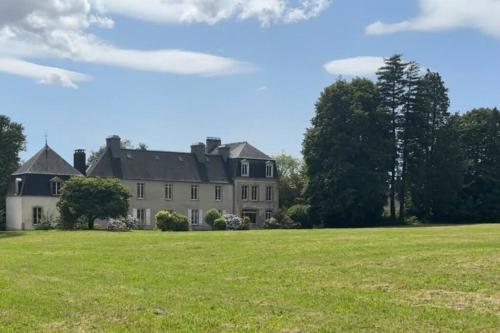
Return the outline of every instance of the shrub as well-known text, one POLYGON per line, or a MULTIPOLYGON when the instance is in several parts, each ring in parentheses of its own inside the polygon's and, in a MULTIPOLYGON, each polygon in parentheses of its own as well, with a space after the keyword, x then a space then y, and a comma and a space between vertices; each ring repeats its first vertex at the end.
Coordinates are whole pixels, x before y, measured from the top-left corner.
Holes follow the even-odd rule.
POLYGON ((51 230, 56 228, 58 224, 58 222, 53 216, 53 214, 52 214, 47 213, 42 215, 42 218, 39 224, 35 226, 35 229, 38 230, 51 230))
POLYGON ((188 217, 183 215, 166 211, 159 211, 155 217, 157 222, 157 226, 160 230, 165 231, 189 231, 190 225, 188 217))
POLYGON ((251 219, 247 216, 246 215, 243 219, 241 227, 241 230, 249 230, 250 228, 251 223, 251 219))
POLYGON ((137 229, 139 224, 137 219, 129 215, 130 216, 128 216, 124 218, 113 219, 111 218, 107 220, 107 230, 110 231, 117 231, 121 232, 125 231, 129 231, 133 229, 137 229))
POLYGON ((266 220, 264 224, 264 228, 267 229, 281 229, 281 227, 278 222, 276 218, 272 217, 271 218, 266 220))
POLYGON ((309 217, 308 206, 302 205, 294 205, 288 209, 286 215, 288 215, 290 218, 292 220, 302 228, 312 228, 313 224, 310 218, 309 217))
POLYGON ((417 225, 422 224, 422 222, 418 217, 414 216, 407 216, 404 221, 405 225, 417 225))
POLYGON ((242 218, 236 215, 228 214, 227 214, 223 216, 226 224, 227 230, 245 230, 245 226, 244 222, 242 218))
POLYGON ((299 224, 294 221, 282 210, 281 210, 276 213, 275 217, 272 218, 264 222, 264 228, 269 229, 295 229, 300 228, 300 224, 299 224))
POLYGON ((222 216, 214 221, 213 228, 215 230, 226 230, 227 228, 225 220, 222 216))
POLYGON ((204 217, 207 224, 211 226, 212 227, 214 227, 214 222, 218 219, 222 217, 222 216, 217 209, 213 208, 213 209, 208 210, 204 217))

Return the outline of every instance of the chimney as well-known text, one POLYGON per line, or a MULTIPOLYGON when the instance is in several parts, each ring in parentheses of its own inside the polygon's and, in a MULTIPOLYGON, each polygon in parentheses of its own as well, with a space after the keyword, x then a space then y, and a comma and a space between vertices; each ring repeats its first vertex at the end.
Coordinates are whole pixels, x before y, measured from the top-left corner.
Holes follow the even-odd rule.
POLYGON ((227 162, 229 158, 230 154, 230 147, 227 145, 222 145, 224 146, 219 146, 218 151, 219 155, 221 156, 225 163, 226 162, 227 162))
POLYGON ((81 149, 77 149, 74 153, 74 162, 73 164, 74 168, 84 175, 86 175, 86 155, 85 150, 81 149))
POLYGON ((191 153, 196 155, 198 162, 205 162, 205 152, 206 154, 205 148, 205 144, 201 142, 199 143, 198 143, 191 145, 191 153))
POLYGON ((121 148, 121 139, 119 136, 115 135, 111 136, 106 139, 106 144, 107 148, 111 151, 112 157, 119 157, 119 153, 121 148))
POLYGON ((206 151, 207 153, 211 153, 213 150, 221 145, 221 139, 216 137, 207 137, 206 140, 206 151))

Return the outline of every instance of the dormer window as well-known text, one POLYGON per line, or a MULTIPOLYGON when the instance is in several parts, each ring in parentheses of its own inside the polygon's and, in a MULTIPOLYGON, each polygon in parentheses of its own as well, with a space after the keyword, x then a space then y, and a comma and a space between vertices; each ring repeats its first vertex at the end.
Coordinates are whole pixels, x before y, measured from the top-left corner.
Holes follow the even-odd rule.
POLYGON ((15 181, 15 187, 16 195, 21 195, 23 182, 22 183, 22 178, 16 178, 15 181))
POLYGON ((249 162, 247 160, 243 160, 241 163, 241 176, 244 177, 248 177, 249 175, 249 162))
POLYGON ((55 177, 50 180, 50 189, 51 195, 55 196, 59 196, 61 193, 62 181, 63 180, 58 177, 55 177))
POLYGON ((267 161, 269 162, 266 162, 266 177, 269 178, 273 178, 274 174, 274 166, 272 162, 271 161, 267 161))

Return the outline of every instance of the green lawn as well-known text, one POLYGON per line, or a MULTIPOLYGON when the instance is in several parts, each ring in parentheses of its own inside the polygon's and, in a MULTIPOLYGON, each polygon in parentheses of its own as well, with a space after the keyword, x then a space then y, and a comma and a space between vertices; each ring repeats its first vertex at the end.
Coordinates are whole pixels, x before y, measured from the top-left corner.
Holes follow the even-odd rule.
POLYGON ((301 332, 362 331, 422 332, 441 331, 498 332, 500 328, 500 224, 451 227, 339 230, 218 232, 165 233, 144 231, 127 233, 89 232, 46 232, 0 233, 0 332, 21 331, 31 332, 38 331, 91 331, 254 332, 301 332))

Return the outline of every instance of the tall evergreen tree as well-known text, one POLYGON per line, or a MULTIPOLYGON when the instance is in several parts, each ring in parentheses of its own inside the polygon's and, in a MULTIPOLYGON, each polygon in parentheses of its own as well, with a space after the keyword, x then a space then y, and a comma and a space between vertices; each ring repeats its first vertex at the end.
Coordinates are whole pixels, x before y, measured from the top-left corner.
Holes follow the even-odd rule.
POLYGON ((419 86, 421 82, 420 73, 420 67, 416 62, 411 62, 406 65, 404 72, 404 89, 402 111, 400 119, 400 127, 398 133, 400 145, 400 156, 401 170, 399 196, 400 203, 399 216, 400 222, 403 223, 405 218, 406 207, 408 170, 410 161, 409 160, 412 148, 414 147, 422 128, 422 118, 418 110, 419 90, 419 86))
POLYGON ((390 179, 390 193, 389 195, 391 219, 396 220, 396 185, 398 177, 400 174, 400 154, 401 152, 400 137, 402 110, 404 104, 405 82, 405 71, 407 64, 402 60, 402 56, 398 54, 391 57, 385 60, 385 65, 378 70, 377 74, 378 80, 377 84, 381 99, 381 106, 390 114, 391 122, 392 154, 391 158, 390 179))
MULTIPOLYGON (((434 205, 435 195, 440 195, 433 190, 436 186, 434 177, 441 175, 445 176, 446 169, 441 169, 442 165, 441 154, 445 152, 453 153, 458 149, 457 142, 450 141, 442 133, 447 133, 451 136, 456 137, 454 133, 456 126, 450 123, 448 90, 438 73, 428 71, 419 81, 416 103, 416 111, 414 115, 411 128, 413 141, 410 151, 409 189, 412 207, 412 212, 420 218, 428 220, 432 219, 432 209, 434 205)), ((460 163, 456 164, 447 166, 453 169, 460 168, 460 163)), ((450 163, 457 160, 451 157, 450 163)), ((453 156, 460 153, 456 152, 453 156)))
POLYGON ((392 162, 392 153, 391 118, 385 109, 379 107, 380 101, 377 87, 370 80, 356 79, 351 82, 340 81, 325 89, 316 105, 316 114, 312 121, 312 127, 308 129, 304 141, 303 150, 309 182, 306 192, 306 198, 311 207, 311 214, 314 219, 326 226, 348 226, 373 225, 380 219, 387 196, 387 184, 392 162))

